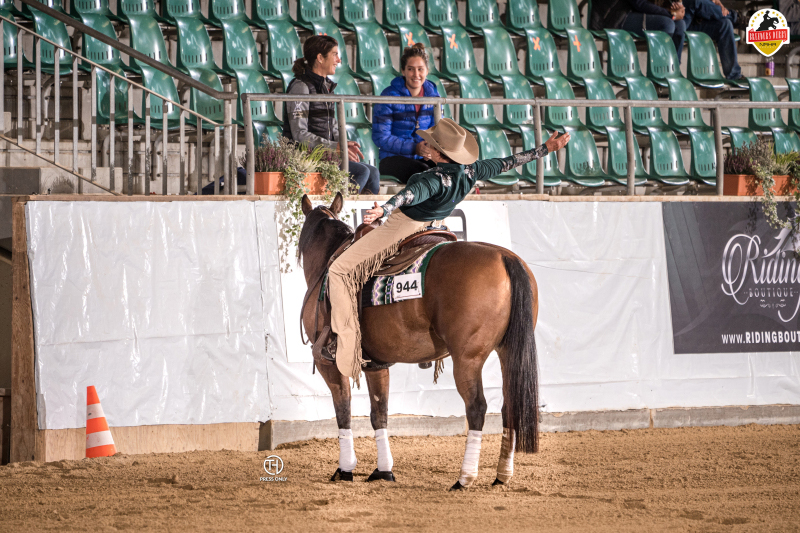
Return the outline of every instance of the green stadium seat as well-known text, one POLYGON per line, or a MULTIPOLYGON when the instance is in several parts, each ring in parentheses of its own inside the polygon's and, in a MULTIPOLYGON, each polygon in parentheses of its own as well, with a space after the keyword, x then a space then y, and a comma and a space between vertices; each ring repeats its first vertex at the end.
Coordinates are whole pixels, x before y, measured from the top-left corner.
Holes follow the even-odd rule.
MULTIPOLYGON (((204 117, 219 123, 224 123, 224 101, 213 97, 199 90, 192 88, 190 91, 190 103, 189 108, 204 117)), ((213 71, 206 69, 189 69, 189 75, 194 79, 217 91, 224 91, 219 78, 213 71)), ((196 126, 197 118, 193 115, 186 116, 186 123, 192 125, 196 126)), ((214 126, 203 120, 203 130, 213 130, 214 126)), ((232 122, 242 126, 242 121, 233 119, 232 122)))
MULTIPOLYGON (((105 71, 98 69, 96 80, 97 108, 96 120, 98 125, 108 125, 110 121, 110 81, 112 75, 105 71)), ((127 124, 128 118, 128 84, 120 79, 116 78, 114 87, 115 101, 115 124, 127 124)), ((121 67, 114 65, 108 65, 105 67, 119 74, 125 75, 121 67)))
MULTIPOLYGON (((583 127, 578 115, 578 111, 576 107, 563 107, 549 106, 545 108, 544 127, 549 130, 555 130, 563 133, 567 127, 574 129, 583 127)), ((574 93, 568 81, 562 77, 543 77, 546 93, 547 100, 555 100, 574 99, 574 93)))
POLYGON ((534 0, 508 0, 506 10, 506 21, 505 25, 508 30, 519 35, 525 35, 527 29, 536 29, 542 27, 539 12, 538 3, 534 0))
MULTIPOLYGON (((634 131, 638 133, 644 134, 648 133, 651 128, 664 129, 669 129, 668 125, 663 121, 660 109, 655 107, 651 108, 633 107, 631 113, 634 131)), ((655 88, 650 80, 646 78, 627 78, 629 96, 630 100, 657 101, 658 97, 655 88)))
MULTIPOLYGON (((534 99, 534 93, 528 81, 520 74, 514 46, 507 31, 501 27, 486 27, 484 31, 485 40, 484 65, 484 76, 494 81, 499 81, 503 86, 505 99, 534 99)), ((533 124, 533 108, 529 105, 505 105, 503 109, 503 126, 509 129, 518 130, 519 124, 533 124)))
MULTIPOLYGON (((88 35, 84 35, 81 53, 84 57, 98 64, 105 66, 117 66, 124 70, 133 72, 134 70, 123 63, 121 59, 119 51, 115 48, 100 41, 88 35)), ((118 37, 110 20, 103 15, 86 14, 82 16, 83 23, 93 29, 100 32, 109 37, 116 40, 118 37)), ((86 70, 91 70, 91 66, 87 63, 81 63, 80 68, 86 70)))
POLYGON ((176 58, 176 69, 188 74, 189 69, 208 69, 215 73, 233 75, 233 71, 227 72, 220 68, 215 63, 210 39, 204 23, 199 19, 178 17, 176 23, 178 32, 176 58))
POLYGON ((456 0, 425 0, 424 22, 423 25, 427 31, 439 34, 441 34, 444 27, 461 27, 456 0))
MULTIPOLYGON (((174 102, 180 102, 176 87, 173 78, 162 72, 154 69, 146 65, 141 65, 140 69, 142 76, 142 83, 147 89, 164 96, 174 102)), ((164 129, 162 109, 165 103, 161 98, 151 95, 150 100, 151 122, 151 127, 155 129, 164 129)), ((166 102, 167 108, 167 129, 174 129, 179 127, 180 109, 169 102, 166 102)), ((141 116, 145 117, 145 103, 143 97, 141 105, 141 116)))
POLYGON ((654 128, 649 131, 651 145, 650 150, 650 161, 649 174, 651 179, 670 184, 668 180, 672 179, 683 180, 694 180, 694 178, 686 172, 680 146, 674 132, 666 128, 662 129, 654 128))
POLYGON ((70 0, 70 14, 73 18, 80 19, 87 15, 103 16, 112 21, 122 22, 125 19, 111 12, 108 4, 108 0, 70 0))
MULTIPOLYGON (((366 116, 363 103, 345 103, 345 119, 348 124, 361 127, 371 127, 371 123, 366 116)), ((334 94, 358 96, 360 94, 359 89, 353 77, 346 73, 337 73, 337 85, 334 90, 334 94)))
POLYGON ((402 25, 406 26, 410 25, 419 24, 417 10, 414 0, 383 0, 383 27, 388 31, 396 33, 402 33, 397 25, 402 25))
POLYGON ((526 78, 537 85, 544 85, 543 77, 563 77, 560 67, 555 43, 553 38, 549 31, 544 28, 530 28, 526 30, 527 41, 526 78))
MULTIPOLYGON (((42 4, 61 13, 67 14, 62 5, 62 0, 37 0, 42 4)), ((22 8, 20 13, 23 17, 33 21, 34 17, 32 11, 33 8, 26 4, 22 4, 22 8)))
MULTIPOLYGON (((436 75, 428 74, 427 79, 436 85, 438 92, 441 97, 447 97, 447 93, 444 86, 439 78, 436 75)), ((451 118, 452 120, 452 115, 449 104, 444 104, 442 107, 442 118, 451 118)))
MULTIPOLYGON (((250 106, 255 138, 259 143, 263 142, 263 135, 272 140, 278 140, 282 134, 283 122, 276 118, 272 102, 266 101, 250 101, 250 106)), ((243 113, 241 95, 248 93, 270 93, 269 88, 264 78, 257 70, 247 69, 235 71, 239 98, 237 102, 237 119, 243 122, 243 113)))
POLYGON ((151 17, 161 24, 174 25, 174 19, 170 17, 163 17, 156 12, 153 0, 121 0, 117 5, 117 10, 121 12, 123 17, 129 20, 131 16, 146 17, 151 17))
POLYGON ((716 149, 714 136, 714 132, 710 129, 698 130, 690 127, 689 132, 691 143, 690 175, 697 181, 710 186, 716 186, 716 149))
POLYGON ((333 17, 330 0, 299 0, 297 7, 297 25, 309 30, 313 30, 313 23, 325 21, 336 22, 333 17))
MULTIPOLYGON (((400 22, 395 27, 397 32, 400 36, 400 47, 402 51, 406 47, 412 46, 417 43, 421 43, 425 46, 429 59, 428 64, 429 74, 438 77, 443 77, 443 75, 436 66, 433 55, 434 50, 431 44, 426 31, 417 21, 413 22, 400 22)), ((457 81, 456 77, 452 79, 448 78, 451 81, 457 81)))
MULTIPOLYGON (((19 49, 17 43, 17 28, 9 24, 3 24, 3 61, 6 68, 16 68, 18 60, 17 55, 19 49)), ((19 17, 14 15, 11 11, 4 8, 0 10, 0 15, 17 23, 19 17)))
MULTIPOLYGON (((502 124, 496 118, 493 107, 489 105, 470 104, 461 106, 459 124, 466 129, 474 132, 477 125, 503 128, 502 124)), ((459 82, 461 89, 461 94, 462 98, 491 98, 491 94, 488 86, 485 80, 477 74, 464 74, 459 76, 459 82)))
POLYGON ((744 88, 748 87, 748 81, 743 78, 735 81, 726 79, 723 74, 719 64, 716 47, 711 39, 707 34, 700 32, 690 32, 686 31, 685 38, 689 49, 687 71, 689 80, 697 86, 708 88, 721 88, 727 86, 744 88))
POLYGON ((284 91, 294 76, 292 69, 294 63, 297 58, 302 57, 302 47, 295 27, 289 21, 272 21, 267 23, 268 27, 268 35, 269 49, 267 71, 268 75, 276 79, 282 79, 284 91))
MULTIPOLYGON (((793 151, 796 146, 800 150, 796 135, 783 120, 780 110, 773 108, 766 109, 750 109, 748 115, 748 127, 752 130, 762 132, 772 132, 776 152, 781 153, 793 151)), ((765 78, 749 78, 750 101, 757 102, 778 102, 778 97, 770 80, 765 78)))
MULTIPOLYGON (((30 9, 34 22, 34 31, 44 38, 56 43, 65 50, 72 50, 71 43, 68 33, 67 27, 63 22, 43 14, 40 10, 30 9)), ((72 73, 73 56, 61 50, 56 60, 54 46, 46 41, 41 41, 41 71, 50 74, 54 73, 54 66, 57 59, 59 63, 59 71, 61 75, 72 73)), ((23 55, 23 68, 35 68, 35 62, 27 60, 23 55)))
POLYGON ((679 62, 674 44, 671 37, 664 32, 658 31, 645 31, 644 34, 647 42, 648 50, 648 55, 647 78, 657 85, 664 87, 668 87, 668 80, 674 78, 683 78, 680 68, 679 62))
POLYGON ((346 128, 346 132, 348 140, 357 142, 364 157, 361 162, 379 168, 379 150, 372 140, 372 130, 371 126, 358 126, 348 124, 346 128))
POLYGON ((339 25, 349 30, 354 30, 354 24, 369 23, 379 24, 375 16, 373 0, 340 0, 339 25))
MULTIPOLYGON (((606 129, 608 141, 608 151, 607 170, 608 174, 627 181, 627 171, 628 167, 626 133, 624 128, 610 127, 606 129)), ((633 141, 635 150, 635 178, 647 180, 649 177, 644 168, 638 143, 634 135, 633 141)), ((688 184, 688 179, 679 180, 679 184, 683 185, 688 184)))
POLYGON ((567 30, 572 29, 582 29, 580 12, 576 0, 550 0, 548 4, 548 15, 547 28, 551 33, 560 37, 567 38, 567 30))
MULTIPOLYGON (((128 20, 130 31, 130 46, 153 59, 154 59, 165 65, 171 66, 160 26, 154 18, 149 16, 143 16, 129 15, 128 20)), ((130 65, 136 72, 140 72, 145 65, 139 63, 136 59, 130 58, 130 65)), ((164 96, 170 96, 166 94, 164 96)))
POLYGON ((754 132, 748 128, 738 127, 723 127, 722 131, 725 135, 729 135, 732 147, 737 148, 757 142, 758 138, 754 132))
POLYGON ((773 131, 774 141, 774 148, 776 153, 800 152, 800 139, 794 131, 788 130, 783 131, 773 131))
MULTIPOLYGON (((550 152, 542 162, 544 166, 544 187, 555 187, 560 186, 564 177, 558 166, 558 160, 555 152, 550 152)), ((521 125, 520 129, 523 142, 523 150, 529 150, 536 147, 534 127, 529 125, 521 125)), ((535 160, 522 166, 521 180, 535 184, 537 181, 536 173, 539 160, 535 160)), ((543 138, 547 138, 547 131, 542 130, 543 138)))
POLYGON ((345 42, 340 30, 338 26, 331 20, 322 20, 313 23, 313 32, 318 35, 326 35, 334 38, 338 41, 339 55, 342 62, 337 69, 336 75, 331 77, 335 82, 340 75, 345 74, 351 76, 355 75, 350 65, 345 42))
MULTIPOLYGON (((513 156, 512 150, 505 133, 502 129, 489 125, 476 125, 475 129, 477 136, 480 152, 480 159, 503 158, 513 156)), ((511 169, 487 180, 489 182, 495 185, 506 186, 512 186, 519 182, 520 176, 516 169, 511 169)))
POLYGON ((253 18, 257 26, 266 28, 266 22, 281 21, 288 22, 294 24, 295 22, 291 17, 287 0, 256 0, 255 15, 253 18))
MULTIPOLYGON (((670 108, 668 122, 670 128, 679 133, 684 134, 688 134, 690 128, 697 130, 710 130, 711 128, 703 120, 701 109, 697 108, 670 108)), ((670 100, 679 101, 697 101, 698 99, 694 86, 686 78, 667 78, 670 90, 670 100)))
MULTIPOLYGON (((205 24, 212 24, 212 21, 203 15, 199 0, 166 0, 166 6, 168 15, 173 19, 182 18, 192 18, 200 20, 205 24)), ((85 2, 94 0, 78 0, 85 2)))
MULTIPOLYGON (((9 13, 15 18, 19 17, 31 19, 30 14, 26 15, 15 6, 14 0, 0 0, 0 11, 9 13)), ((6 17, 10 19, 12 17, 6 17)))
POLYGON ((606 29, 604 31, 608 39, 608 47, 609 55, 606 78, 612 82, 624 86, 626 77, 642 77, 636 46, 631 34, 623 30, 613 29, 606 29))
POLYGON ((248 16, 246 10, 243 0, 210 0, 211 4, 209 8, 209 18, 211 23, 221 28, 224 20, 240 20, 244 21, 249 25, 257 25, 256 21, 251 20, 248 16))
POLYGON ((394 78, 401 74, 393 68, 388 43, 383 29, 378 23, 366 23, 354 25, 357 41, 356 75, 372 81, 373 94, 378 95, 389 85, 394 78))
POLYGON ((479 74, 477 68, 471 40, 465 28, 461 26, 454 26, 450 27, 442 27, 442 33, 444 40, 442 59, 441 72, 445 77, 452 78, 458 78, 459 75, 466 74, 479 74))
MULTIPOLYGON (((607 128, 620 128, 624 129, 624 124, 619 115, 619 109, 616 107, 591 107, 586 109, 586 126, 594 132, 604 134, 607 128)), ((585 80, 586 94, 586 98, 590 100, 615 100, 616 96, 612 87, 608 80, 601 78, 588 78, 585 80)))
MULTIPOLYGON (((565 170, 565 179, 584 187, 598 187, 606 185, 607 180, 622 184, 623 181, 604 172, 601 165, 596 146, 591 132, 586 127, 572 128, 567 127, 566 131, 570 133, 570 141, 566 147, 565 170)), ((645 180, 641 180, 642 185, 645 180)))
POLYGON ((253 34, 248 24, 242 20, 223 20, 223 66, 221 71, 232 77, 235 71, 244 70, 255 70, 263 75, 267 74, 260 61, 260 57, 253 34))
MULTIPOLYGON (((794 79, 786 78, 786 81, 789 87, 790 97, 790 101, 795 102, 800 102, 800 79, 794 79)), ((800 109, 796 108, 789 110, 789 127, 796 132, 800 131, 800 109)))
POLYGON ((478 34, 483 34, 484 29, 489 28, 503 28, 500 18, 498 7, 496 0, 467 0, 466 27, 468 31, 478 34))
POLYGON ((584 78, 605 78, 602 67, 592 34, 589 31, 581 28, 567 30, 569 45, 568 50, 567 79, 571 82, 580 85, 584 85, 584 78))

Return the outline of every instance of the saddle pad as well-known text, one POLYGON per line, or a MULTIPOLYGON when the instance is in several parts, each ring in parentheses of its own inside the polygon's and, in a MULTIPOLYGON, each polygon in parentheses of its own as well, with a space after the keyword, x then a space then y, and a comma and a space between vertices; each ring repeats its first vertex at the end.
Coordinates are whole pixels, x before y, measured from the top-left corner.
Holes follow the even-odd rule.
POLYGON ((362 308, 374 306, 386 305, 396 303, 392 289, 394 285, 396 276, 412 274, 420 274, 421 284, 419 298, 424 295, 425 283, 425 274, 431 258, 436 251, 445 245, 450 244, 450 242, 443 242, 435 245, 419 257, 408 267, 404 270, 393 275, 379 276, 372 277, 367 281, 362 290, 362 308))

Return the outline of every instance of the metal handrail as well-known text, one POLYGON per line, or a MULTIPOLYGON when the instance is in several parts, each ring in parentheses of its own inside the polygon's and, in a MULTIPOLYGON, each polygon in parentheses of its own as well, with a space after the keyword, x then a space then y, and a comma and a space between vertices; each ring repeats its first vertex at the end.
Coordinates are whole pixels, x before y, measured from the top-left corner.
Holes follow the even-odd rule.
MULTIPOLYGON (((724 176, 721 126, 718 113, 723 109, 760 108, 791 109, 800 108, 800 102, 767 102, 700 100, 695 101, 637 100, 581 100, 577 99, 561 100, 535 98, 531 99, 423 97, 360 96, 352 95, 287 95, 250 93, 242 95, 245 132, 247 171, 247 194, 254 194, 254 142, 249 101, 270 101, 274 102, 301 101, 332 102, 337 104, 339 131, 344 132, 346 127, 344 103, 397 104, 434 104, 434 123, 441 118, 441 104, 462 105, 533 105, 535 143, 540 146, 542 138, 541 107, 623 107, 627 149, 627 190, 629 195, 635 194, 635 149, 633 145, 634 134, 631 116, 632 108, 699 108, 711 110, 716 148, 716 187, 718 195, 722 196, 724 176)), ((348 170, 347 139, 341 132, 339 138, 343 169, 348 170)), ((544 165, 537 165, 537 194, 544 194, 544 165)))
POLYGON ((233 92, 221 92, 215 90, 170 66, 164 64, 91 28, 71 17, 53 9, 35 0, 19 0, 23 3, 74 28, 84 34, 92 37, 105 44, 109 45, 132 58, 137 60, 176 79, 190 87, 198 90, 215 98, 225 100, 235 99, 238 95, 233 92))

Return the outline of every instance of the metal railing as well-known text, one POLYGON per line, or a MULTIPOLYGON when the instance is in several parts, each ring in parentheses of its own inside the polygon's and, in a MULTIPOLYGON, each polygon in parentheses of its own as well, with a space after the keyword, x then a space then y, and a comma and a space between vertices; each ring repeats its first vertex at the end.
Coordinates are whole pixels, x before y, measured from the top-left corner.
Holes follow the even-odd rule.
MULTIPOLYGON (((155 179, 156 171, 154 146, 162 145, 162 194, 166 195, 168 190, 168 146, 170 125, 175 123, 174 117, 171 122, 168 116, 172 107, 180 110, 177 127, 180 146, 179 194, 185 194, 188 159, 184 157, 187 139, 185 123, 188 116, 193 116, 196 126, 196 194, 201 194, 202 184, 203 138, 203 124, 213 127, 214 164, 209 147, 208 178, 213 178, 215 194, 219 192, 218 170, 222 167, 226 194, 236 194, 235 171, 238 163, 235 152, 236 125, 232 123, 232 105, 237 93, 217 91, 181 72, 111 38, 35 0, 20 0, 32 8, 61 21, 87 36, 109 45, 139 62, 162 72, 189 87, 224 101, 222 123, 216 122, 181 104, 54 42, 15 22, 0 16, 0 35, 4 35, 4 25, 9 24, 17 28, 17 114, 17 138, 13 139, 5 135, 4 113, 0 113, 0 138, 78 177, 78 193, 82 192, 82 183, 86 182, 115 195, 115 132, 118 124, 115 111, 115 83, 127 84, 127 182, 122 184, 128 195, 133 195, 134 117, 134 88, 142 91, 144 110, 144 136, 145 150, 144 193, 150 195, 150 181, 155 179), (78 103, 80 99, 79 65, 90 66, 91 114, 91 174, 89 178, 79 173, 78 164, 79 119, 78 114, 78 103), (41 42, 54 46, 53 83, 55 105, 53 121, 54 152, 51 160, 42 153, 43 122, 41 42), (67 53, 72 57, 71 65, 73 130, 71 168, 60 163, 60 134, 61 60, 67 53), (108 118, 109 188, 97 183, 97 154, 98 128, 97 75, 98 69, 108 75, 109 114, 108 118), (33 36, 35 102, 29 119, 35 121, 35 151, 23 146, 24 53, 22 43, 23 33, 33 36), (162 133, 151 143, 151 96, 162 100, 162 133), (220 153, 219 128, 223 129, 224 148, 220 153)), ((0 61, 0 100, 5 108, 4 91, 6 70, 4 61, 0 61)))
MULTIPOLYGON (((634 132, 631 118, 632 108, 684 108, 711 109, 716 149, 716 191, 718 195, 723 195, 724 170, 723 163, 724 159, 720 115, 722 109, 791 109, 800 108, 800 102, 764 102, 701 100, 696 101, 638 100, 594 100, 574 99, 568 100, 487 98, 489 99, 428 97, 422 98, 408 97, 330 95, 301 96, 297 95, 256 94, 242 94, 244 115, 247 169, 247 194, 254 194, 254 143, 249 101, 270 101, 274 102, 301 101, 337 102, 339 132, 345 131, 344 103, 395 104, 433 104, 435 112, 434 121, 438 122, 441 115, 440 105, 531 105, 533 109, 535 142, 537 146, 542 144, 542 110, 547 107, 608 107, 623 108, 623 119, 626 129, 627 159, 627 194, 635 195, 635 161, 634 132)), ((544 194, 544 165, 537 164, 536 187, 538 194, 544 194)), ((340 147, 342 155, 347 154, 347 137, 340 133, 340 147)), ((343 168, 347 169, 347 157, 343 156, 343 168)))

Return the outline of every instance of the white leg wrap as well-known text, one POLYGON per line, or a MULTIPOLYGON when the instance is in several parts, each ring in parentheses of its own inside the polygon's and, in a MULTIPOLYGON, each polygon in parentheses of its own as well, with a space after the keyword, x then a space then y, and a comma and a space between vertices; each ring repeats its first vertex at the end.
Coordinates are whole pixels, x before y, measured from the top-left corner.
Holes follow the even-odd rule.
POLYGON ((465 453, 461 469, 461 474, 459 478, 459 482, 462 486, 467 487, 471 485, 477 478, 482 438, 482 431, 476 431, 470 430, 468 433, 465 453))
POLYGON ((339 462, 339 468, 344 472, 352 472, 355 468, 357 464, 357 460, 354 450, 353 435, 351 429, 339 429, 339 443, 340 447, 339 462))
POLYGON ((391 471, 393 466, 393 459, 390 448, 387 429, 380 429, 375 431, 375 437, 377 449, 377 467, 379 471, 384 472, 391 471))
POLYGON ((515 441, 515 432, 508 428, 504 428, 499 459, 497 467, 497 479, 506 484, 513 476, 513 468, 515 441))

